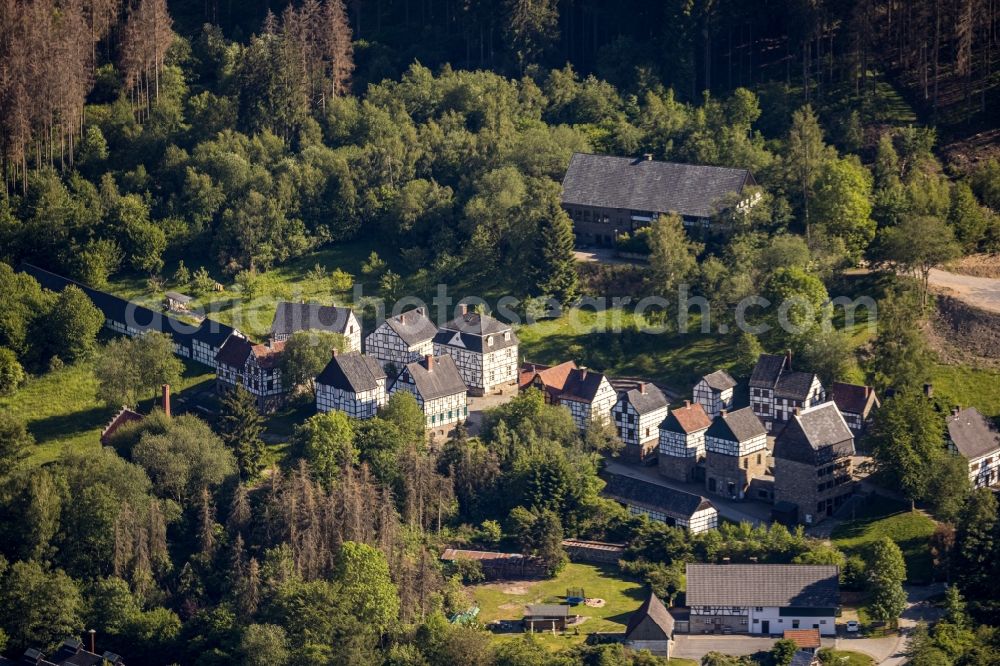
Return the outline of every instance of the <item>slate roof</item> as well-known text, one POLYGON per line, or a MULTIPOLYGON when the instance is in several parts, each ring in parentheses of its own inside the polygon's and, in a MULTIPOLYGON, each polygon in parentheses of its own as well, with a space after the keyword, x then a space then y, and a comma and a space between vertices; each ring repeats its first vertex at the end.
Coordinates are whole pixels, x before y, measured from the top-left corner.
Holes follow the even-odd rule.
POLYGON ((975 407, 970 407, 947 416, 947 425, 949 437, 954 444, 959 453, 968 459, 975 459, 1000 448, 1000 433, 995 426, 991 423, 975 407))
POLYGON ((432 340, 437 333, 437 328, 433 323, 424 313, 422 309, 415 309, 387 319, 386 324, 410 347, 432 340))
POLYGON ((374 358, 362 355, 358 352, 348 352, 334 355, 316 379, 316 383, 355 393, 376 389, 378 380, 385 379, 386 375, 380 363, 374 358))
POLYGON ((316 330, 342 334, 347 334, 347 327, 352 313, 349 308, 322 305, 314 303, 300 303, 281 301, 277 306, 271 329, 271 335, 290 335, 296 332, 308 330, 316 330))
POLYGON ((785 366, 787 356, 781 355, 765 354, 761 354, 752 372, 749 382, 749 387, 760 388, 773 388, 776 384, 785 366))
POLYGON ((796 371, 792 370, 790 353, 785 355, 762 354, 754 368, 749 383, 750 388, 765 388, 773 390, 775 397, 787 398, 802 401, 807 398, 816 375, 812 373, 796 371))
POLYGON ((640 389, 633 389, 623 393, 620 399, 625 400, 630 403, 637 413, 641 415, 650 413, 668 406, 669 402, 666 397, 660 389, 651 383, 643 383, 644 391, 640 389))
POLYGON ((625 632, 626 640, 646 617, 652 620, 654 624, 662 630, 668 639, 674 634, 674 619, 658 597, 652 591, 647 598, 637 611, 630 616, 625 632))
POLYGON ((830 387, 827 392, 827 397, 835 403, 841 412, 857 414, 867 416, 871 409, 880 405, 872 387, 868 386, 835 382, 830 387))
POLYGON ((821 464, 833 458, 855 454, 853 434, 835 403, 827 402, 804 410, 792 416, 785 427, 775 440, 774 457, 812 465, 821 464))
POLYGON ((761 564, 690 564, 686 566, 687 589, 686 598, 688 606, 750 606, 835 609, 839 604, 838 567, 831 565, 761 564))
POLYGON ((613 473, 605 473, 606 484, 602 492, 613 499, 664 513, 672 517, 688 520, 695 512, 715 507, 712 503, 704 497, 644 480, 613 473))
POLYGON ((760 420, 750 407, 747 407, 736 411, 720 413, 714 420, 705 435, 728 441, 743 442, 762 435, 766 435, 766 429, 760 420))
POLYGON ((248 340, 234 336, 227 340, 219 350, 215 358, 217 364, 230 366, 231 367, 242 368, 252 353, 253 345, 248 340))
POLYGON ((530 604, 525 606, 525 615, 536 617, 568 617, 570 608, 568 605, 556 604, 530 604))
POLYGON ((574 368, 569 371, 563 390, 559 395, 559 398, 581 402, 592 403, 605 377, 603 374, 584 368, 574 368))
POLYGON ((723 370, 718 370, 702 377, 709 387, 716 391, 723 391, 737 386, 737 382, 733 377, 723 370))
POLYGON ((405 367, 403 372, 409 375, 421 397, 426 401, 438 398, 467 392, 468 388, 461 376, 454 359, 449 355, 434 356, 432 370, 428 372, 426 359, 409 363, 405 367))
POLYGON ((672 409, 660 426, 661 429, 676 433, 689 434, 708 429, 712 423, 701 404, 687 402, 685 406, 672 409))
POLYGON ((477 313, 466 313, 448 322, 439 330, 434 338, 436 344, 461 348, 480 353, 500 350, 518 345, 519 341, 511 326, 503 323, 487 315, 481 315, 477 313), (488 345, 488 339, 492 336, 493 345, 488 345), (505 339, 505 333, 509 333, 509 339, 505 339))
POLYGON ((716 207, 732 193, 741 193, 745 186, 756 183, 747 169, 741 169, 674 163, 614 156, 573 153, 564 178, 562 203, 663 213, 678 213, 682 215, 707 218, 716 212, 716 207))

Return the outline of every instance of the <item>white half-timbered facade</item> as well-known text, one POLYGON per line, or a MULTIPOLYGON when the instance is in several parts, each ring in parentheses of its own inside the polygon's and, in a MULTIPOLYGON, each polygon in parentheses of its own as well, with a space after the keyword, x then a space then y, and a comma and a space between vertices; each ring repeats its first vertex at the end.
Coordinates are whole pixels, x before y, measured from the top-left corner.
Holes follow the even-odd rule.
POLYGON ((333 306, 326 306, 314 303, 299 303, 282 301, 277 304, 276 312, 273 320, 269 339, 274 342, 285 341, 295 333, 303 331, 319 331, 339 334, 345 338, 347 347, 344 351, 361 351, 361 326, 356 316, 350 308, 333 306))
POLYGON ((780 428, 791 418, 797 408, 806 409, 825 402, 825 393, 818 376, 813 373, 792 370, 792 357, 790 351, 783 356, 779 355, 762 354, 754 369, 749 382, 751 408, 764 424, 769 433, 780 428))
POLYGON ((468 415, 467 396, 468 390, 454 361, 449 355, 436 357, 429 355, 423 360, 406 364, 391 386, 390 394, 402 391, 412 393, 424 413, 426 429, 434 431, 440 428, 440 434, 445 434, 457 423, 465 421, 468 415))
POLYGON ((558 397, 559 404, 568 408, 578 429, 585 432, 593 422, 609 423, 611 419, 611 411, 617 400, 617 394, 605 375, 584 368, 570 370, 563 392, 558 397))
POLYGON ((433 341, 438 329, 426 315, 423 308, 418 308, 387 319, 365 338, 365 354, 378 360, 389 375, 395 375, 407 364, 433 354, 434 345, 433 341))
POLYGON ((518 379, 518 340, 511 326, 487 315, 468 312, 464 304, 459 306, 459 316, 442 326, 434 339, 434 355, 451 355, 472 395, 484 395, 492 392, 499 387, 516 383, 518 379))
POLYGON ((283 383, 280 365, 280 359, 285 343, 262 344, 254 345, 245 339, 233 336, 223 346, 216 359, 217 365, 216 373, 217 388, 221 393, 230 390, 236 386, 241 386, 255 397, 259 411, 264 412, 274 411, 284 402, 288 389, 283 383))
POLYGON ((718 370, 703 377, 693 388, 693 401, 702 406, 709 418, 714 418, 723 410, 730 410, 733 404, 734 390, 738 383, 724 370, 718 370))
POLYGON ((654 385, 644 382, 638 388, 622 392, 612 409, 612 417, 619 437, 624 444, 626 457, 634 462, 651 462, 656 460, 656 450, 659 437, 659 426, 667 415, 669 408, 668 400, 661 390, 654 385))
POLYGON ((1000 432, 975 408, 970 407, 965 409, 955 408, 947 418, 948 440, 949 449, 954 453, 963 456, 968 463, 969 477, 974 486, 988 488, 1000 484, 1000 432))
POLYGON ((318 412, 341 411, 353 418, 362 420, 374 417, 386 401, 386 374, 377 360, 364 356, 357 352, 334 353, 333 357, 316 379, 316 406, 318 412))
POLYGON ((607 483, 602 493, 624 505, 632 515, 645 515, 651 519, 673 526, 682 527, 696 533, 716 528, 718 524, 718 512, 712 503, 704 497, 663 485, 652 481, 616 473, 601 474, 607 483))

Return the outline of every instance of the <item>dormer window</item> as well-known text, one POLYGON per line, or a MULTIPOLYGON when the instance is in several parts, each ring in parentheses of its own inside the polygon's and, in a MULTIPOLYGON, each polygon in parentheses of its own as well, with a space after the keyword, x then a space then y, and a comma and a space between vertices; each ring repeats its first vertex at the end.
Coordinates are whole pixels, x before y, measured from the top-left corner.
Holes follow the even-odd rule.
POLYGON ((487 339, 487 345, 489 346, 493 346, 494 343, 493 336, 488 336, 487 339))
POLYGON ((505 341, 509 341, 511 338, 511 332, 509 331, 505 331, 504 334, 504 339, 505 341))

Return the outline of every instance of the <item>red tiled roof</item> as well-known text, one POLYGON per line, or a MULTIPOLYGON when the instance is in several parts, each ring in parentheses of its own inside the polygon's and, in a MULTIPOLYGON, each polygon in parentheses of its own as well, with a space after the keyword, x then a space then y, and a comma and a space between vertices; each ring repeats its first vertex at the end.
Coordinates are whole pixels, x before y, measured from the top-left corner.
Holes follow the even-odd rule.
POLYGON ((783 638, 795 642, 800 649, 818 649, 821 645, 820 633, 818 629, 793 629, 784 631, 783 638))
POLYGON ((685 432, 690 433, 706 429, 711 425, 711 420, 705 412, 701 404, 697 403, 692 403, 672 410, 672 414, 685 432))
POLYGON ((547 366, 535 364, 525 364, 519 376, 519 389, 524 390, 529 388, 537 376, 546 388, 559 393, 565 388, 566 382, 572 370, 577 369, 576 363, 572 361, 567 361, 555 366, 547 366))
POLYGON ((124 406, 103 430, 100 436, 100 440, 101 444, 106 446, 111 436, 120 428, 124 425, 131 422, 141 421, 144 417, 140 414, 124 406))
POLYGON ((837 382, 832 384, 828 392, 828 396, 837 406, 841 412, 858 414, 866 417, 872 406, 877 406, 878 402, 871 387, 837 382))
POLYGON ((271 343, 270 345, 262 344, 253 345, 251 351, 257 361, 258 365, 262 368, 268 369, 276 366, 280 359, 280 355, 285 346, 285 341, 271 343))

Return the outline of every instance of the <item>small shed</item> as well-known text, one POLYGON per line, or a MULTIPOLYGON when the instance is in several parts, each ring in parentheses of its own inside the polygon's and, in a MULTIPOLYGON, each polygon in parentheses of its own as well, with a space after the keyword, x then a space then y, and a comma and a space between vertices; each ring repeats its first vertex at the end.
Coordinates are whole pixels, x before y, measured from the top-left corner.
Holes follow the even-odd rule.
POLYGON ((821 647, 821 638, 819 629, 791 629, 783 631, 783 638, 794 642, 799 650, 804 650, 810 652, 814 652, 821 647))
POLYGON ((529 631, 544 630, 563 630, 574 616, 570 616, 570 607, 562 604, 531 604, 526 606, 523 621, 525 629, 529 631))
POLYGON ((169 291, 165 293, 167 309, 170 311, 181 312, 187 312, 190 308, 190 303, 194 300, 193 297, 174 291, 169 291))
POLYGON ((636 650, 648 650, 655 655, 668 657, 670 644, 675 628, 674 618, 655 594, 651 592, 649 596, 639 609, 630 616, 625 635, 625 644, 629 647, 636 650))

